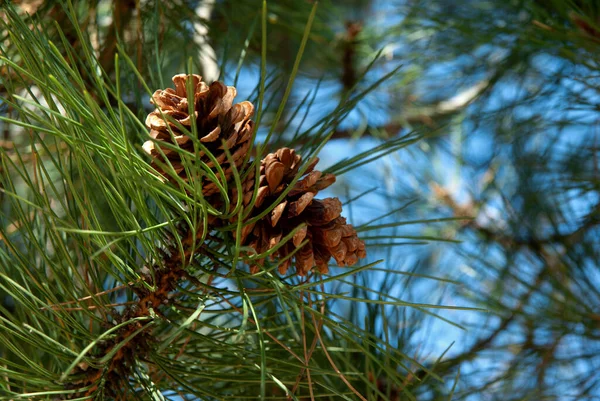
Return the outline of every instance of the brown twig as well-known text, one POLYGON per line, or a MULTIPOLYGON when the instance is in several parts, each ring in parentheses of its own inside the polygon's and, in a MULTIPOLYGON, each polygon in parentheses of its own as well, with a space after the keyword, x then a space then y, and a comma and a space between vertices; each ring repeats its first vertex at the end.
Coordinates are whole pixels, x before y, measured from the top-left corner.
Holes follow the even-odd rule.
POLYGON ((470 228, 480 233, 486 238, 495 242, 507 248, 521 248, 525 247, 538 251, 545 245, 556 244, 562 244, 568 247, 580 242, 587 231, 600 224, 600 202, 595 205, 580 226, 571 232, 564 234, 556 233, 546 237, 541 238, 533 236, 525 237, 517 237, 500 232, 486 226, 479 224, 475 218, 481 208, 473 203, 460 204, 454 200, 450 193, 444 188, 435 183, 431 183, 430 188, 434 193, 436 198, 452 210, 453 214, 458 217, 473 217, 469 220, 465 220, 461 225, 465 228, 470 228))
POLYGON ((344 39, 342 59, 342 72, 341 81, 345 91, 350 91, 355 85, 357 80, 356 63, 356 47, 358 43, 357 38, 362 30, 362 22, 358 21, 354 22, 346 22, 346 33, 344 39))
MULTIPOLYGON (((305 318, 304 297, 305 295, 303 289, 300 292, 300 299, 302 300, 301 309, 301 324, 303 345, 305 365, 301 372, 298 376, 296 384, 298 384, 301 378, 306 372, 307 381, 309 389, 309 393, 311 401, 314 401, 314 393, 312 380, 311 378, 309 365, 310 363, 310 358, 307 347, 306 336, 305 318)), ((311 296, 310 294, 306 294, 308 300, 311 296)), ((292 393, 294 392, 297 387, 295 386, 292 393)))
MULTIPOLYGON (((288 346, 284 344, 269 332, 263 329, 262 332, 268 336, 276 343, 284 349, 300 362, 304 363, 303 359, 294 352, 288 346)), ((234 309, 241 314, 243 314, 243 311, 223 297, 223 295, 219 293, 214 294, 218 296, 229 305, 234 309)), ((258 326, 255 320, 249 317, 248 316, 248 321, 258 327, 258 326)))
MULTIPOLYGON (((304 371, 308 371, 308 365, 311 358, 318 343, 318 337, 314 336, 312 343, 307 353, 306 348, 305 326, 304 313, 304 303, 302 303, 301 309, 302 317, 301 326, 302 324, 303 339, 303 343, 305 351, 305 367, 303 367, 297 377, 296 382, 291 392, 292 396, 296 392, 299 385, 301 379, 304 375, 304 371)), ((309 390, 311 395, 311 399, 314 399, 312 387, 312 383, 309 376, 308 378, 309 382, 309 390)), ((321 331, 323 320, 321 316, 319 319, 319 326, 314 329, 321 331)), ((310 294, 305 294, 309 302, 309 306, 313 304, 310 298, 310 294)), ((304 281, 304 283, 308 282, 311 279, 312 275, 308 275, 304 281)), ((301 291, 301 299, 305 298, 304 297, 304 291, 301 291)), ((322 290, 324 293, 324 286, 325 285, 321 284, 322 290)), ((292 399, 290 394, 287 399, 292 399)), ((323 308, 322 310, 323 314, 324 312, 323 308)))
MULTIPOLYGON (((363 401, 367 401, 367 399, 362 395, 356 389, 348 380, 345 376, 340 370, 337 366, 335 362, 327 350, 327 346, 324 342, 320 333, 317 329, 316 334, 318 339, 321 344, 321 348, 330 364, 336 373, 340 378, 346 385, 359 399, 363 401)), ((313 314, 310 315, 313 321, 314 326, 318 328, 318 324, 313 314)), ((324 302, 322 308, 324 312, 324 302)))
MULTIPOLYGON (((84 373, 84 378, 80 380, 72 380, 67 387, 79 386, 89 389, 83 393, 83 397, 92 397, 100 388, 101 383, 105 383, 103 390, 107 395, 120 399, 128 395, 122 393, 136 360, 145 356, 151 348, 152 338, 147 334, 152 325, 148 324, 144 326, 135 318, 157 315, 163 317, 160 306, 170 303, 170 296, 179 281, 189 277, 185 271, 185 264, 195 251, 195 241, 199 234, 188 230, 182 242, 184 248, 181 254, 176 246, 172 246, 165 254, 162 266, 157 265, 153 266, 154 278, 149 274, 145 274, 140 282, 128 282, 128 286, 137 296, 138 300, 128 306, 124 312, 118 317, 118 322, 133 321, 133 323, 126 326, 119 330, 114 337, 99 347, 98 359, 115 352, 112 358, 100 368, 75 369, 70 375, 78 376, 84 373), (145 285, 140 285, 142 280, 149 287, 155 287, 154 291, 149 290, 145 285)), ((71 397, 80 397, 82 393, 73 393, 71 397)))

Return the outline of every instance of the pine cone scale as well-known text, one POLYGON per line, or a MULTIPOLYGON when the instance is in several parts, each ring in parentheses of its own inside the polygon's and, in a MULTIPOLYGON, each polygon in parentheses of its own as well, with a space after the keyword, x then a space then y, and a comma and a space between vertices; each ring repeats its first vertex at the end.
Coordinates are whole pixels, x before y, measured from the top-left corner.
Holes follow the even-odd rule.
POLYGON ((307 207, 307 211, 310 215, 309 222, 313 225, 319 226, 324 225, 330 222, 341 214, 342 208, 341 202, 336 198, 325 198, 327 199, 319 200, 313 202, 307 207))
POLYGON ((201 142, 212 142, 214 141, 220 136, 221 132, 221 127, 219 126, 217 126, 207 135, 201 138, 200 139, 201 142))
POLYGON ((290 207, 288 213, 288 217, 293 217, 297 216, 303 212, 306 208, 306 207, 310 205, 316 193, 309 192, 305 192, 297 201, 291 202, 290 207))
POLYGON ((299 247, 302 242, 306 237, 308 230, 307 226, 300 228, 294 235, 292 239, 293 244, 296 248, 299 247))
POLYGON ((277 205, 272 211, 270 215, 271 222, 271 226, 274 227, 276 226, 284 211, 288 204, 288 203, 285 199, 281 204, 277 205))

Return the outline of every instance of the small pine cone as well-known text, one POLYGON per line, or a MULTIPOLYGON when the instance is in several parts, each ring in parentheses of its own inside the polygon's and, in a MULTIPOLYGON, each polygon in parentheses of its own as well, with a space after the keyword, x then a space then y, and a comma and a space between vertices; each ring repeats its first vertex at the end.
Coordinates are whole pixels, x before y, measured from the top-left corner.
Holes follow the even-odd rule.
MULTIPOLYGON (((339 266, 350 266, 357 263, 358 259, 366 257, 365 245, 357 236, 356 232, 341 215, 342 209, 341 203, 338 198, 314 199, 318 191, 331 185, 335 180, 334 174, 324 174, 313 169, 319 159, 315 159, 307 168, 304 177, 297 181, 282 201, 263 218, 255 223, 244 226, 241 235, 241 244, 252 247, 259 254, 275 247, 286 236, 303 223, 307 225, 295 233, 291 240, 284 244, 272 254, 272 260, 276 257, 280 259, 279 272, 284 275, 292 262, 290 255, 294 250, 295 267, 298 274, 304 276, 315 266, 322 273, 328 273, 328 261, 333 257, 339 266), (301 243, 306 240, 306 244, 300 248, 301 243)), ((289 148, 283 148, 268 155, 261 161, 260 170, 259 185, 253 210, 249 217, 258 215, 272 204, 290 184, 298 174, 302 158, 289 148)), ((244 205, 248 205, 253 197, 255 181, 255 175, 251 173, 242 186, 244 205)), ((252 273, 257 272, 262 261, 257 261, 251 268, 252 273)), ((233 199, 238 196, 234 190, 233 199)))
MULTIPOLYGON (((191 133, 192 129, 192 119, 195 119, 199 140, 216 159, 216 162, 222 166, 225 177, 219 177, 220 180, 229 181, 233 173, 233 168, 226 156, 225 149, 229 150, 235 168, 240 167, 250 147, 254 124, 250 119, 254 111, 254 106, 248 100, 231 106, 236 93, 236 88, 217 81, 209 85, 202 81, 200 76, 180 74, 173 77, 175 89, 156 90, 151 100, 158 108, 149 114, 146 120, 146 126, 151 129, 150 134, 152 138, 144 143, 143 148, 153 159, 151 166, 162 175, 173 181, 167 169, 163 169, 157 161, 164 163, 169 162, 175 171, 184 181, 188 181, 180 153, 160 144, 165 143, 177 146, 183 150, 194 153, 193 140, 177 126, 182 126, 191 133), (190 115, 187 94, 187 82, 190 78, 192 82, 194 104, 192 108, 194 115, 190 115), (160 155, 159 146, 165 156, 160 155)), ((201 188, 205 197, 219 192, 215 183, 203 178, 201 188)), ((198 150, 198 159, 203 162, 219 176, 215 167, 215 162, 208 157, 204 151, 198 150)))

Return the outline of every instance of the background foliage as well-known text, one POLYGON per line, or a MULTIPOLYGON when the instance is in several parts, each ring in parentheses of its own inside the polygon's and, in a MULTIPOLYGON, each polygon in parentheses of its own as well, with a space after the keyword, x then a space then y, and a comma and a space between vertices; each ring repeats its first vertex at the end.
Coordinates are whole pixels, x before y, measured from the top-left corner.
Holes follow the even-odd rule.
POLYGON ((148 135, 143 123, 151 90, 168 87, 171 75, 190 70, 238 87, 238 100, 251 99, 259 107, 257 140, 270 150, 289 145, 307 157, 319 150, 320 168, 338 174, 338 183, 327 191, 345 202, 345 213, 369 245, 369 259, 354 270, 332 269, 332 276, 313 277, 310 284, 293 277, 249 276, 243 264, 235 265, 226 232, 207 239, 211 253, 189 261, 189 279, 178 286, 175 302, 137 325, 151 325, 154 350, 137 350, 146 357, 132 367, 128 397, 143 399, 286 399, 285 387, 298 398, 392 400, 447 400, 600 399, 598 233, 600 210, 598 164, 598 49, 600 41, 600 10, 595 1, 463 1, 357 0, 341 2, 263 1, 21 1, 3 9, 1 56, 2 167, 0 273, 0 399, 74 397, 89 370, 103 365, 102 342, 137 296, 127 285, 140 279, 145 263, 164 258, 160 250, 177 245, 177 232, 195 228, 211 208, 174 188, 168 190, 151 178, 139 147, 148 135))

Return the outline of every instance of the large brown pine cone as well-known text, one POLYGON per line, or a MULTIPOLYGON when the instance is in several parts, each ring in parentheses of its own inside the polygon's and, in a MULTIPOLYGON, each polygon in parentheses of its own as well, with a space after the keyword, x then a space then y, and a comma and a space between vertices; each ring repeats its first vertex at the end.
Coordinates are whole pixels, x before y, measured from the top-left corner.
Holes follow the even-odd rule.
MULTIPOLYGON (((341 215, 342 209, 341 203, 338 198, 314 199, 319 190, 326 188, 336 180, 333 174, 324 174, 313 169, 319 159, 315 159, 307 168, 304 177, 297 181, 281 202, 263 218, 254 223, 244 226, 241 235, 241 244, 252 247, 259 254, 275 247, 285 236, 289 234, 302 223, 307 224, 272 255, 272 259, 280 258, 279 272, 284 275, 292 262, 292 258, 284 259, 297 249, 303 241, 308 240, 293 256, 297 273, 302 276, 315 267, 322 273, 327 273, 329 260, 333 257, 339 266, 351 266, 366 255, 364 242, 359 239, 355 231, 341 215)), ((298 173, 302 158, 289 148, 283 148, 266 156, 261 162, 260 169, 259 186, 253 210, 248 219, 256 216, 270 206, 291 183, 298 173)), ((243 205, 249 205, 253 196, 255 182, 254 175, 250 175, 243 185, 243 205)), ((263 260, 259 260, 251 268, 251 272, 257 272, 263 260)), ((237 196, 234 190, 233 199, 237 196)))
MULTIPOLYGON (((170 169, 164 168, 157 161, 164 163, 168 160, 176 172, 184 181, 189 181, 179 152, 162 145, 166 143, 177 146, 186 151, 194 153, 193 141, 187 133, 179 128, 178 124, 184 127, 188 132, 192 133, 192 121, 195 120, 199 140, 216 159, 216 163, 222 166, 225 177, 220 177, 214 163, 202 149, 198 151, 198 159, 203 162, 223 181, 228 182, 234 171, 226 156, 225 147, 231 154, 233 163, 237 168, 242 164, 249 149, 254 125, 250 119, 254 111, 252 103, 245 101, 231 106, 237 89, 217 81, 209 85, 202 81, 199 75, 178 74, 172 78, 176 89, 157 90, 152 97, 152 102, 158 108, 147 116, 146 126, 151 129, 150 136, 154 139, 144 142, 143 149, 153 157, 152 167, 170 180, 174 180, 169 173, 170 169), (193 115, 189 115, 190 109, 187 96, 187 82, 190 78, 192 82, 194 104, 192 106, 193 115), (160 155, 159 146, 165 156, 160 155)), ((203 176, 202 181, 202 192, 206 197, 219 191, 217 185, 203 176)))

